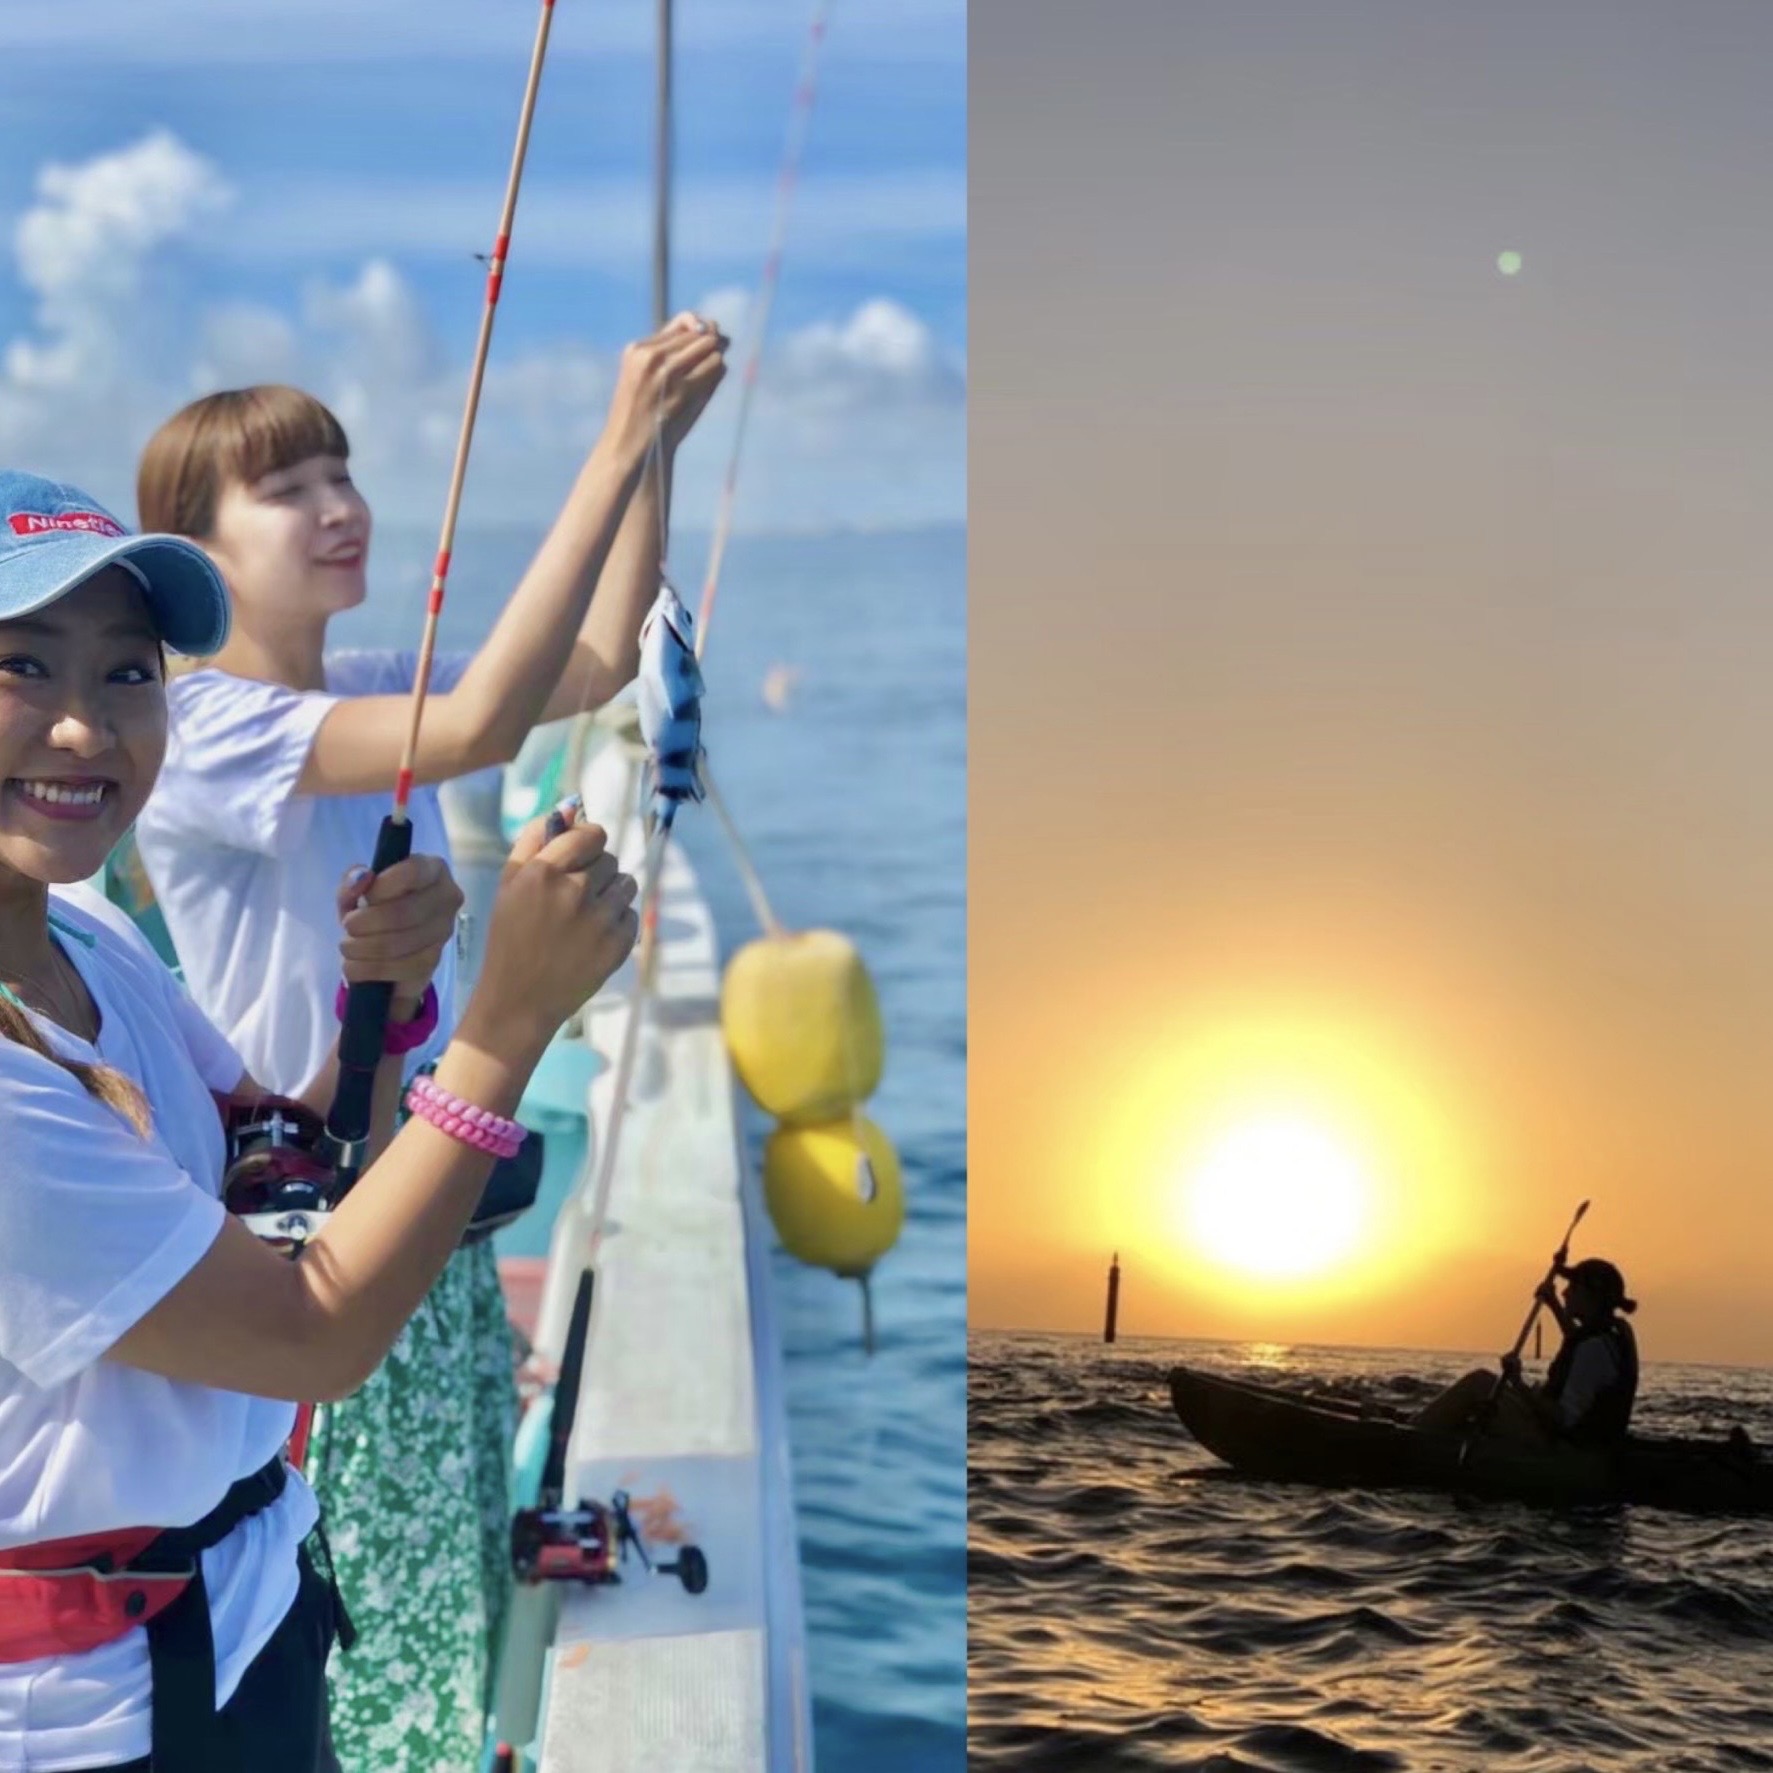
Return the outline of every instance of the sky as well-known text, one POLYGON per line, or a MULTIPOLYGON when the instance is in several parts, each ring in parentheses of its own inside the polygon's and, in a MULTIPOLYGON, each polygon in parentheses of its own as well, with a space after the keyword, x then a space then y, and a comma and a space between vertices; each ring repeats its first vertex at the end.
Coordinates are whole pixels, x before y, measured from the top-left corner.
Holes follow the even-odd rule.
MULTIPOLYGON (((971 60, 970 905, 970 1308, 974 1326, 1096 1328, 1109 1254, 1122 1253, 1122 1332, 1502 1350, 1579 1199, 1594 1201, 1574 1253, 1610 1255, 1626 1272, 1647 1357, 1773 1364, 1773 549, 1773 232, 1764 221, 1773 154, 1773 11, 1756 4, 1435 4, 1124 0, 1113 20, 1052 0, 973 0, 971 60), (1313 1279, 1256 1279, 1207 1254, 1194 1207, 1226 1140, 1290 1120, 1330 1143, 1363 1179, 1365 1220, 1347 1258, 1313 1279)), ((1298 1231, 1278 1208, 1249 1231, 1272 1254, 1298 1231)))
MULTIPOLYGON (((495 231, 539 9, 523 0, 258 0, 247 10, 225 0, 88 0, 9 16, 0 61, 0 459, 69 477, 132 513, 134 456, 153 427, 196 393, 257 380, 297 380, 336 406, 378 516, 434 526, 441 511, 484 290, 483 254, 495 231)), ((965 17, 963 0, 835 0, 737 511, 742 529, 806 530, 954 522, 965 512, 965 17)), ((528 522, 551 515, 600 426, 618 348, 651 324, 652 0, 560 0, 556 10, 464 508, 464 522, 528 522)), ((743 342, 768 241, 790 109, 812 16, 811 0, 678 0, 673 304, 706 308, 743 342)), ((677 505, 680 523, 707 528, 733 431, 736 375, 684 452, 677 505)))

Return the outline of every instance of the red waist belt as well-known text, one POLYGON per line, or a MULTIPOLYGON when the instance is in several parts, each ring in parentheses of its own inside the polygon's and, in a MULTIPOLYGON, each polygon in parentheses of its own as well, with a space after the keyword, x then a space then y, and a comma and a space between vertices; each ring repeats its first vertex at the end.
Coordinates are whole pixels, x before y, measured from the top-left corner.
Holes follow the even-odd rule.
POLYGON ((194 1575, 189 1565, 167 1572, 131 1566, 161 1536, 158 1530, 146 1527, 47 1542, 0 1552, 0 1665, 90 1651, 159 1616, 184 1590, 194 1575))
POLYGON ((146 1627, 152 1679, 152 1767, 174 1773, 219 1765, 207 1749, 216 1711, 214 1650, 201 1553, 225 1539, 242 1521, 270 1506, 284 1490, 287 1470, 280 1455, 258 1471, 232 1485, 218 1506, 192 1526, 171 1529, 135 1528, 0 1550, 0 1664, 85 1652, 119 1638, 139 1626, 146 1627))

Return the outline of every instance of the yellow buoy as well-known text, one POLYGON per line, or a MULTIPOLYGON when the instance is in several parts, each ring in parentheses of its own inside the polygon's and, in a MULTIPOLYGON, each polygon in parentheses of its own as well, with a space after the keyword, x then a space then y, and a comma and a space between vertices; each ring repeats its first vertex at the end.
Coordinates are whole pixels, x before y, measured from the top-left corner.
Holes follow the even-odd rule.
POLYGON ((884 1061, 884 1030, 875 989, 855 945, 836 931, 813 930, 766 935, 735 952, 726 970, 721 995, 722 1026, 734 1067, 749 1093, 770 1115, 792 1126, 836 1121, 871 1095, 880 1082, 884 1061))
POLYGON ((763 1164, 764 1193, 770 1217, 785 1248, 797 1259, 847 1277, 862 1277, 893 1247, 902 1226, 905 1212, 902 1178, 897 1156, 886 1134, 865 1116, 855 1115, 825 1125, 781 1127, 766 1142, 763 1164))

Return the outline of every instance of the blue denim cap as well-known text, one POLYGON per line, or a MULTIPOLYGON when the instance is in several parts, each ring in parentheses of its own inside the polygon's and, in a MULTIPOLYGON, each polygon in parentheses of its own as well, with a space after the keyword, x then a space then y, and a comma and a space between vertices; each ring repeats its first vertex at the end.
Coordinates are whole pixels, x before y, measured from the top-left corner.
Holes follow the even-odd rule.
POLYGON ((132 533, 80 489, 19 471, 0 469, 0 622, 21 617, 51 605, 110 564, 126 565, 141 586, 155 627, 168 648, 202 657, 220 650, 230 630, 229 604, 225 584, 206 554, 193 544, 173 536, 132 533))

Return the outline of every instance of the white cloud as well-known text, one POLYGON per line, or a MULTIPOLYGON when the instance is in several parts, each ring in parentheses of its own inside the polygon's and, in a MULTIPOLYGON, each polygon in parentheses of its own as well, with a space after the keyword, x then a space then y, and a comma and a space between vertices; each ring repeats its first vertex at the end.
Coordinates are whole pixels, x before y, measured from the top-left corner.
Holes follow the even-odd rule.
POLYGON ((144 385, 140 369, 164 348, 178 269, 164 252, 226 208, 230 192, 213 167, 166 132, 154 132, 128 148, 77 165, 47 164, 36 178, 36 202, 17 223, 13 243, 19 281, 35 299, 34 332, 11 340, 0 355, 0 449, 15 457, 39 434, 130 424, 129 396, 144 385))
POLYGON ((52 163, 41 169, 36 184, 39 203, 20 220, 15 244, 21 282, 48 302, 88 292, 122 296, 134 292, 145 256, 164 241, 189 231, 199 219, 224 207, 231 195, 212 167, 166 131, 156 131, 132 147, 74 166, 52 163))
POLYGON ((903 306, 889 299, 879 298, 864 303, 845 323, 817 322, 786 338, 777 358, 776 385, 788 395, 803 394, 824 406, 839 405, 847 408, 884 401, 897 404, 961 395, 962 384, 958 368, 945 360, 928 328, 903 306))
POLYGON ((735 343, 742 343, 753 300, 753 291, 742 286, 722 285, 703 297, 696 311, 715 322, 735 343))
MULTIPOLYGON (((262 380, 298 381, 333 406, 351 436, 358 475, 382 516, 397 522, 433 522, 440 512, 466 391, 468 364, 444 351, 414 290, 391 259, 370 258, 345 280, 311 280, 295 311, 199 294, 178 276, 181 251, 236 232, 242 221, 216 168, 163 132, 78 167, 46 167, 13 240, 18 279, 36 297, 35 325, 0 353, 0 458, 67 477, 128 511, 136 454, 152 428, 198 391, 262 380)), ((964 467, 964 369, 907 307, 885 297, 771 340, 746 446, 738 515, 749 529, 926 520, 960 516, 964 467)), ((496 337, 481 404, 464 519, 547 520, 595 438, 613 386, 613 356, 572 340, 501 353, 496 337)), ((708 522, 733 431, 736 373, 685 450, 678 479, 678 521, 694 527, 708 522)), ((736 334, 735 369, 743 363, 748 295, 728 286, 701 303, 736 334)))
MULTIPOLYGON (((738 509, 741 525, 808 527, 956 519, 964 512, 965 378, 963 363, 945 352, 926 324, 898 302, 879 297, 862 304, 847 319, 771 334, 745 447, 738 509)), ((714 456, 729 451, 736 389, 722 394, 685 453, 684 485, 703 511, 712 510, 714 456)), ((743 293, 726 288, 698 304, 732 334, 735 384, 747 359, 751 302, 743 293)))
POLYGON ((417 298, 390 262, 379 258, 366 263, 355 283, 341 288, 317 281, 307 293, 304 305, 308 325, 322 337, 335 339, 349 370, 391 383, 421 379, 435 372, 435 352, 417 298))

